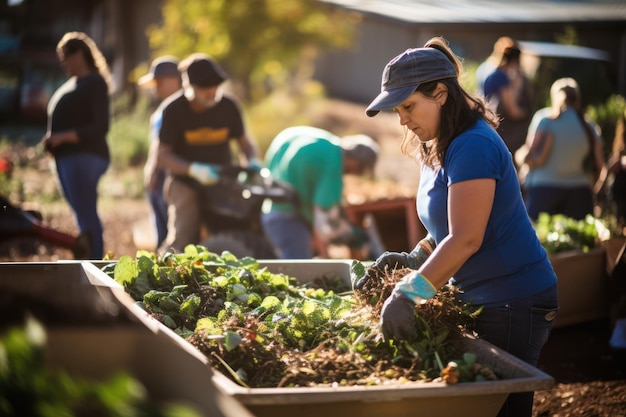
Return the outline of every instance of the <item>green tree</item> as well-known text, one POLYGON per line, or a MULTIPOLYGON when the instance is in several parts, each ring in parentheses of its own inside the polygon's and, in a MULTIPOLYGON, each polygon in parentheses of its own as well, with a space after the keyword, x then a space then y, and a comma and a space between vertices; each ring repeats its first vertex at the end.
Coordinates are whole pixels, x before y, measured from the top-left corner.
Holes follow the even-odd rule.
POLYGON ((154 55, 172 54, 182 58, 194 52, 204 52, 210 54, 226 69, 233 80, 241 84, 243 97, 255 102, 273 90, 286 85, 298 89, 298 81, 311 75, 312 62, 320 51, 335 48, 347 48, 351 46, 355 27, 360 20, 360 15, 330 6, 317 0, 165 0, 162 9, 163 21, 161 25, 154 25, 148 28, 148 35, 154 55))

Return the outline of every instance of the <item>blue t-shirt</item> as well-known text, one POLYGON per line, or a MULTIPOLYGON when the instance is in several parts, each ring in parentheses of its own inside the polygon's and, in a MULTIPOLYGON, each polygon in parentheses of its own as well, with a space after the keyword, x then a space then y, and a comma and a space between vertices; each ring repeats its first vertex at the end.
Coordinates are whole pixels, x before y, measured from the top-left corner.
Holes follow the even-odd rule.
POLYGON ((500 93, 501 89, 505 88, 510 84, 510 80, 505 72, 499 69, 495 69, 491 74, 489 74, 486 78, 484 82, 484 95, 486 99, 490 101, 496 99, 499 103, 500 93))
POLYGON ((419 216, 425 227, 439 244, 448 234, 448 187, 456 182, 490 177, 496 181, 496 186, 493 204, 482 244, 478 251, 468 259, 450 281, 462 291, 461 297, 475 305, 496 306, 543 291, 556 283, 556 277, 545 250, 541 245, 524 206, 517 175, 510 152, 498 134, 484 120, 479 120, 475 125, 454 139, 447 150, 443 168, 422 167, 417 202, 419 216))

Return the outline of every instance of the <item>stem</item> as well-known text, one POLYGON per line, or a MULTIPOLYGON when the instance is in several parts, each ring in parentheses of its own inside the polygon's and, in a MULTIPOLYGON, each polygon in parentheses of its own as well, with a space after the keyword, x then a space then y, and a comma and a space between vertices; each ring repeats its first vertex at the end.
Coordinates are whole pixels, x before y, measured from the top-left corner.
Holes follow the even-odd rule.
POLYGON ((211 352, 211 355, 217 359, 226 369, 236 381, 237 382, 241 385, 247 388, 250 388, 229 365, 219 356, 214 352, 211 352))

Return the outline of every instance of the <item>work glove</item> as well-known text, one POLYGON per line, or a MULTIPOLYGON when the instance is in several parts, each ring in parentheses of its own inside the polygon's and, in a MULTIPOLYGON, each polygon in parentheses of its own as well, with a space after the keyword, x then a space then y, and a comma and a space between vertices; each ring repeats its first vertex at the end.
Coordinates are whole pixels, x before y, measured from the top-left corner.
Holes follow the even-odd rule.
POLYGON ((416 337, 416 313, 415 309, 417 305, 432 297, 436 294, 436 290, 430 281, 420 273, 414 271, 404 277, 397 283, 392 292, 383 305, 381 312, 381 317, 380 322, 384 337, 387 341, 392 338, 398 340, 410 340, 416 337))
POLYGON ((387 271, 406 268, 417 269, 423 264, 430 255, 436 245, 433 238, 431 236, 422 239, 410 253, 402 252, 386 252, 379 256, 377 260, 367 269, 364 276, 358 280, 353 286, 353 291, 358 291, 362 290, 366 282, 377 280, 380 276, 384 276, 387 271))
POLYGON ((218 181, 219 177, 219 166, 217 166, 212 164, 195 162, 190 165, 188 172, 188 175, 196 180, 200 183, 204 185, 213 185, 218 181))

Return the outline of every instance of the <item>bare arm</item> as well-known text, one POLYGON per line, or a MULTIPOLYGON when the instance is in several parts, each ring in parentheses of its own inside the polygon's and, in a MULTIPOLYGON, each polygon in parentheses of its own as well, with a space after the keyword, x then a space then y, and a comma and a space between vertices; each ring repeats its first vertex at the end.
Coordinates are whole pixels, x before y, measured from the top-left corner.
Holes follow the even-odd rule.
POLYGON ((172 152, 172 146, 161 143, 159 142, 158 149, 157 166, 167 170, 171 173, 175 175, 188 175, 189 169, 191 163, 188 161, 178 156, 172 152))
POLYGON ((481 246, 492 208, 495 192, 495 179, 477 179, 456 183, 450 186, 449 190, 448 211, 449 233, 437 246, 431 255, 418 271, 428 278, 436 288, 442 287, 481 246))
POLYGON ((246 156, 248 162, 253 159, 258 158, 258 151, 255 143, 251 137, 247 132, 243 132, 245 133, 238 139, 238 143, 241 150, 246 156))
POLYGON ((524 162, 531 169, 543 166, 546 162, 552 150, 553 144, 553 137, 551 133, 545 132, 537 132, 530 146, 530 148, 524 162))
POLYGON ((505 87, 500 90, 500 101, 506 113, 506 117, 512 120, 520 120, 528 116, 525 110, 520 107, 517 103, 517 98, 518 90, 517 86, 512 83, 505 87))
POLYGON ((77 132, 74 130, 66 130, 68 131, 57 132, 53 133, 47 132, 45 136, 43 137, 42 142, 45 150, 53 149, 65 143, 78 143, 79 138, 77 132))

